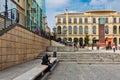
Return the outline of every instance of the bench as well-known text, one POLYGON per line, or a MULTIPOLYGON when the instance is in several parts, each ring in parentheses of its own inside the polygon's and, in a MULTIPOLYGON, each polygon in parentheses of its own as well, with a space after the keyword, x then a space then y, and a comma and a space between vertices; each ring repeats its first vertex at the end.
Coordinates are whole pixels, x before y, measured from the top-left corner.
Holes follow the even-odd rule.
MULTIPOLYGON (((38 75, 43 75, 45 70, 47 69, 47 66, 45 65, 40 65, 38 66, 37 66, 30 70, 15 78, 12 80, 32 80, 36 79, 36 77, 40 76, 38 75)), ((54 66, 55 62, 56 64, 57 58, 51 58, 50 61, 54 66)))

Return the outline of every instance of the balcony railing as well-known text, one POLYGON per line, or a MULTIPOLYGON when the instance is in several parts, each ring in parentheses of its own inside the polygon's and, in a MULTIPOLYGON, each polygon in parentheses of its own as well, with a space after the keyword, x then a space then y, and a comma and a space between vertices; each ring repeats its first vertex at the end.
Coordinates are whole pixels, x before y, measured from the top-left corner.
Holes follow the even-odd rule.
POLYGON ((7 16, 5 16, 5 11, 0 13, 0 28, 1 30, 7 28, 9 26, 16 23, 23 25, 23 26, 26 26, 26 16, 22 13, 16 9, 14 8, 7 11, 7 16), (6 18, 6 21, 5 21, 5 18, 6 18), (7 17, 7 18, 6 17, 7 17))
MULTIPOLYGON (((0 12, 0 31, 5 29, 9 26, 17 23, 18 24, 19 24, 25 27, 29 30, 36 33, 35 30, 36 32, 38 25, 37 27, 38 24, 34 21, 36 20, 32 20, 34 19, 30 17, 32 16, 28 15, 26 16, 25 14, 21 12, 14 8, 7 11, 7 16, 5 16, 5 10, 4 12, 0 12)), ((44 29, 40 29, 39 32, 39 34, 37 32, 37 34, 42 36, 48 38, 49 38, 48 34, 44 31, 42 30, 44 29)))

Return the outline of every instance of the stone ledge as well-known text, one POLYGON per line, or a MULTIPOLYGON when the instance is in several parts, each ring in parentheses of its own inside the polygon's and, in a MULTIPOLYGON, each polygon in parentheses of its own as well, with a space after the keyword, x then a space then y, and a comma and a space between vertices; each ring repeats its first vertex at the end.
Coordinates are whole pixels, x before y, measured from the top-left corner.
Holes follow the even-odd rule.
MULTIPOLYGON (((43 75, 45 70, 47 69, 47 66, 45 65, 39 65, 41 66, 37 66, 32 69, 31 70, 26 72, 19 76, 13 79, 14 80, 33 80, 40 75, 43 75)), ((58 59, 56 58, 51 58, 50 62, 54 64, 54 62, 58 59)))

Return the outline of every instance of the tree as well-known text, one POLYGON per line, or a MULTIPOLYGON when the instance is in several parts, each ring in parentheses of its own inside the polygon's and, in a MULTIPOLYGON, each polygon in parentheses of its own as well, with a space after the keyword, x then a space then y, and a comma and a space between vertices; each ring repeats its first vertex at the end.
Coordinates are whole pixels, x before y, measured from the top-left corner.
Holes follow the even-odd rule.
POLYGON ((85 44, 89 44, 89 37, 90 36, 86 35, 84 40, 85 44))

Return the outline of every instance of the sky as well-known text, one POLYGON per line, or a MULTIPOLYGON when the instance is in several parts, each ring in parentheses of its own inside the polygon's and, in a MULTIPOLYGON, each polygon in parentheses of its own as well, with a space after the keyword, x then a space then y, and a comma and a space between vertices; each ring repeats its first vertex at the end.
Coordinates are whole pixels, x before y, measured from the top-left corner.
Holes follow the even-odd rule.
POLYGON ((48 25, 51 29, 51 31, 54 26, 55 28, 55 17, 58 13, 59 14, 65 13, 65 10, 68 9, 68 12, 72 12, 70 13, 77 12, 84 12, 90 10, 112 10, 120 12, 120 0, 46 0, 46 7, 47 21, 48 25))

